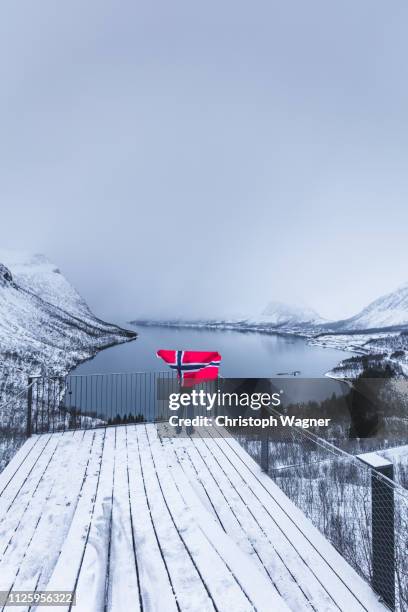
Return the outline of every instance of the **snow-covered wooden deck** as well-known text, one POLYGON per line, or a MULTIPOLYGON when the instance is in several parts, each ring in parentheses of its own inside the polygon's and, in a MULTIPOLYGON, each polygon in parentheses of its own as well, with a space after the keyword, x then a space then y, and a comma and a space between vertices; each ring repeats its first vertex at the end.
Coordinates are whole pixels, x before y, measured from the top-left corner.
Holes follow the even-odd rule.
POLYGON ((116 612, 147 611, 165 612, 195 610, 282 612, 289 610, 341 611, 348 612, 385 610, 371 589, 352 569, 237 443, 231 438, 159 439, 155 426, 139 424, 31 437, 0 476, 0 590, 76 590, 76 611, 89 612, 107 610, 116 612))

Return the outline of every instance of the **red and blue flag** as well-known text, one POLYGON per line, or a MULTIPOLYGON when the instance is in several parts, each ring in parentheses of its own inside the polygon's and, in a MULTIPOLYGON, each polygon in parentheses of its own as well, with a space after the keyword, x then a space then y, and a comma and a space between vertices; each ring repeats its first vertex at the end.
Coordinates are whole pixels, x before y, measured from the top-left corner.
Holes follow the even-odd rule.
POLYGON ((221 355, 215 351, 206 351, 158 350, 157 356, 164 360, 172 370, 176 371, 181 384, 191 385, 205 381, 217 379, 221 360, 221 355))

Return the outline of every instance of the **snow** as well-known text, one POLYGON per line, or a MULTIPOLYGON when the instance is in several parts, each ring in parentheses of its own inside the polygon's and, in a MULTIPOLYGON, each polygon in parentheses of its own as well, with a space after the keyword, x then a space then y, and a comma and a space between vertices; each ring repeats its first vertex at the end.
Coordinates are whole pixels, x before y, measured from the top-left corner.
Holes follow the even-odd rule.
POLYGON ((382 455, 388 459, 393 460, 408 459, 408 445, 403 445, 401 446, 393 447, 381 452, 382 455))
POLYGON ((354 331, 393 327, 408 327, 408 282, 398 288, 394 291, 379 297, 357 314, 350 318, 336 323, 336 328, 341 330, 354 331))
POLYGON ((39 296, 44 300, 67 311, 76 316, 83 315, 88 316, 92 316, 85 301, 65 278, 57 266, 42 254, 32 254, 28 252, 20 251, 11 251, 0 249, 0 260, 12 273, 14 281, 21 287, 39 296))
MULTIPOLYGON (((343 320, 327 322, 315 311, 309 307, 287 304, 277 301, 271 301, 262 313, 239 318, 233 317, 219 319, 197 320, 170 320, 154 321, 138 320, 132 322, 144 325, 161 325, 175 327, 216 329, 290 334, 303 336, 312 344, 342 349, 367 354, 376 352, 375 340, 384 349, 388 356, 401 372, 408 376, 408 345, 400 331, 408 330, 408 282, 397 290, 377 299, 353 317, 343 320), (407 352, 396 357, 391 354, 398 349, 407 352), (402 345, 398 347, 398 338, 402 345)), ((330 372, 329 375, 335 377, 353 377, 363 371, 354 364, 350 369, 345 365, 344 372, 330 372)))
POLYGON ((64 372, 74 363, 93 354, 95 349, 110 343, 129 339, 129 335, 119 328, 97 319, 89 310, 85 302, 56 268, 43 256, 32 256, 14 253, 10 255, 0 251, 0 261, 5 262, 12 275, 14 281, 0 288, 0 334, 1 350, 3 354, 14 355, 17 361, 31 360, 37 362, 54 373, 58 369, 64 372))
POLYGON ((356 455, 360 460, 372 467, 375 468, 387 467, 391 465, 391 462, 386 459, 380 455, 374 452, 366 453, 356 455))
POLYGON ((271 301, 264 310, 261 315, 261 317, 256 318, 256 321, 268 323, 278 326, 287 325, 315 324, 323 322, 323 320, 318 313, 309 307, 292 305, 277 301, 271 301))
POLYGON ((297 332, 310 334, 310 331, 325 321, 311 308, 287 304, 276 301, 271 301, 263 311, 255 315, 231 315, 227 317, 220 318, 193 320, 172 319, 166 320, 151 320, 139 319, 132 321, 132 323, 144 325, 160 325, 173 327, 231 329, 259 331, 268 331, 277 330, 289 333, 297 332))
POLYGON ((77 589, 76 610, 93 612, 104 608, 112 612, 143 609, 155 611, 180 609, 195 612, 217 609, 221 612, 257 610, 261 612, 280 611, 385 611, 368 584, 364 582, 294 505, 232 438, 160 438, 154 425, 141 424, 37 436, 29 439, 0 476, 0 590, 19 589, 77 589))
MULTIPOLYGON (((27 380, 29 375, 63 375, 80 362, 91 357, 99 350, 110 345, 134 339, 136 334, 100 320, 91 313, 84 301, 56 267, 45 256, 0 250, 0 425, 10 429, 14 426, 22 428, 26 406, 24 394, 27 388, 27 380)), ((4 462, 0 455, 0 470, 4 462)))

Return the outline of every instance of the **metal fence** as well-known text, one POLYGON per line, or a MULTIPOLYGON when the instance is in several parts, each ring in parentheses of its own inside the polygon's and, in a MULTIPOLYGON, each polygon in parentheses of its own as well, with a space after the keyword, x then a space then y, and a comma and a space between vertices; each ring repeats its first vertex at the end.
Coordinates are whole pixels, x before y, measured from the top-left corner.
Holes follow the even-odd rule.
POLYGON ((173 390, 178 390, 177 377, 171 372, 141 372, 83 375, 72 375, 64 377, 33 377, 29 379, 29 392, 27 406, 27 434, 61 431, 69 429, 83 429, 109 425, 137 422, 157 422, 168 418, 168 404, 163 398, 173 390), (162 390, 163 396, 159 395, 162 390))
POLYGON ((0 473, 26 439, 26 413, 28 390, 25 377, 19 379, 19 373, 12 369, 1 367, 0 372, 0 473))
POLYGON ((325 536, 356 571, 369 582, 389 608, 401 612, 408 610, 408 491, 393 481, 393 465, 375 453, 353 456, 310 432, 296 427, 277 427, 273 431, 266 429, 249 436, 247 431, 237 428, 231 432, 264 470, 325 536))
MULTIPOLYGON (((408 492, 378 470, 309 431, 293 427, 280 427, 269 430, 247 432, 248 428, 234 428, 229 430, 286 494, 306 515, 359 574, 369 581, 390 608, 399 612, 408 611, 408 492)), ((168 394, 179 389, 177 378, 172 372, 152 372, 148 373, 127 373, 58 377, 34 377, 29 380, 26 402, 25 435, 74 429, 85 429, 125 423, 166 421, 169 417, 168 394)), ((21 415, 17 428, 21 432, 21 415)))

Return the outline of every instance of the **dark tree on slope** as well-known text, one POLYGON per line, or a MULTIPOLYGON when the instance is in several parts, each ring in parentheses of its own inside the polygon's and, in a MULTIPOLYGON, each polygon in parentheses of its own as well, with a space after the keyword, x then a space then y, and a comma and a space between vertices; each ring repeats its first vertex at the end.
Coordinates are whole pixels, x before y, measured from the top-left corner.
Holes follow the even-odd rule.
POLYGON ((350 438, 363 438, 374 437, 377 435, 382 424, 383 411, 382 398, 382 392, 386 386, 388 380, 392 378, 394 374, 392 369, 388 364, 384 366, 367 366, 359 377, 355 381, 350 396, 350 413, 351 417, 350 438))

